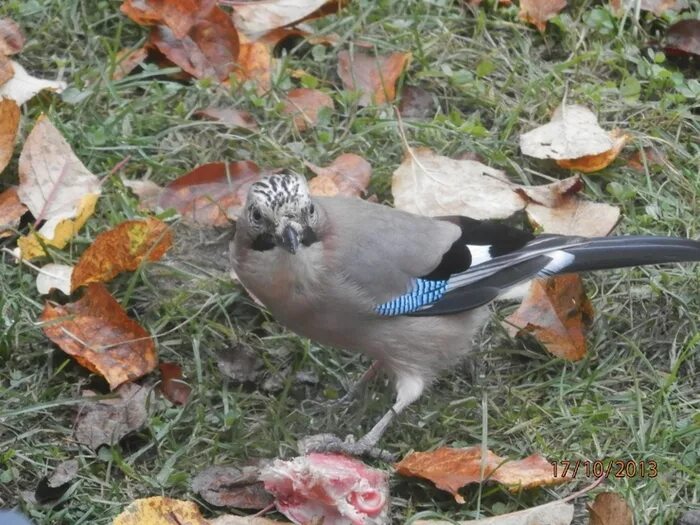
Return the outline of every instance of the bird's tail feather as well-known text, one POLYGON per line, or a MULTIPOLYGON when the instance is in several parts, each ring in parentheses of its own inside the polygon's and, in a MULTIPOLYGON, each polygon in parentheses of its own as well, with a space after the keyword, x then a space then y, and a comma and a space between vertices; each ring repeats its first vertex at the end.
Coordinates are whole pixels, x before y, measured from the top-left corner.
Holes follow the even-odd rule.
POLYGON ((648 236, 622 236, 612 237, 593 238, 583 244, 562 248, 566 252, 573 255, 573 260, 567 265, 556 273, 572 273, 634 266, 681 262, 700 261, 700 241, 680 238, 648 236))

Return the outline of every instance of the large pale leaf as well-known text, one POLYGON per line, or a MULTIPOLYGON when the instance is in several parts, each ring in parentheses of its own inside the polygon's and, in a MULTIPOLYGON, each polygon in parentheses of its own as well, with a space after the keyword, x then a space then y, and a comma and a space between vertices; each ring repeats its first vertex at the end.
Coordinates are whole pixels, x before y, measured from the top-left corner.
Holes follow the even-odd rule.
POLYGON ((16 61, 10 61, 15 75, 4 83, 0 85, 0 99, 7 98, 14 100, 20 106, 32 98, 38 93, 43 90, 48 90, 60 93, 67 87, 66 83, 62 81, 55 81, 36 78, 28 74, 26 70, 16 61))

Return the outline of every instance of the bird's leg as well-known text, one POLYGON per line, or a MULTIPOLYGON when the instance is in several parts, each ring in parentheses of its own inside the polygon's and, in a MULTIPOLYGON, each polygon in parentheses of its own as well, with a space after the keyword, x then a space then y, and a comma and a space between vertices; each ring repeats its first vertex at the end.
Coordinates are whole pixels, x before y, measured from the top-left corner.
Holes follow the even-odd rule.
POLYGON ((367 434, 356 442, 352 436, 348 436, 344 441, 332 434, 321 434, 304 439, 299 444, 300 453, 305 454, 309 452, 338 452, 356 456, 367 456, 388 461, 393 461, 393 455, 377 447, 378 442, 392 421, 411 404, 419 398, 423 391, 425 384, 423 379, 417 376, 403 375, 397 377, 396 385, 397 391, 397 398, 395 403, 392 407, 374 426, 367 434))
POLYGON ((354 382, 343 396, 336 400, 332 401, 332 406, 340 406, 345 405, 353 401, 362 390, 366 387, 368 383, 376 377, 381 367, 380 362, 375 360, 359 379, 354 382))

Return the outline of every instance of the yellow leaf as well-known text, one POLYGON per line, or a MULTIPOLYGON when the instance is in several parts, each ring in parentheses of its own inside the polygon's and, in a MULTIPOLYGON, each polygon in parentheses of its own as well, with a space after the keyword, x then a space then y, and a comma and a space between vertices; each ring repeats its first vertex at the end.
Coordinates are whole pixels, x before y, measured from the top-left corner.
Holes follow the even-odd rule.
POLYGON ((138 499, 134 501, 118 516, 114 520, 112 525, 172 525, 176 523, 191 525, 208 525, 208 521, 202 517, 195 503, 157 496, 148 498, 138 499))

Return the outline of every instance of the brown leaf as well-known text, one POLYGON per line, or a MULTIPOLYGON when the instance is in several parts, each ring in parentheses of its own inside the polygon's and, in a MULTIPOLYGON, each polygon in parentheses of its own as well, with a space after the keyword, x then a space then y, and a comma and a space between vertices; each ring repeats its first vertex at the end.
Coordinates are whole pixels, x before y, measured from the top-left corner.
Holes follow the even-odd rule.
POLYGON ((15 73, 12 61, 7 57, 0 54, 0 86, 5 83, 13 77, 15 73))
POLYGON ((220 81, 227 81, 236 68, 236 63, 239 58, 239 41, 238 34, 229 16, 218 7, 213 7, 205 17, 199 18, 191 27, 187 34, 180 39, 168 26, 160 25, 153 28, 151 34, 151 43, 172 62, 187 73, 197 78, 214 78, 220 81))
POLYGON ((8 18, 0 18, 0 55, 12 55, 18 53, 23 47, 25 43, 25 38, 19 26, 12 20, 8 18))
POLYGON ((567 4, 566 0, 520 0, 520 9, 519 16, 521 20, 535 25, 540 32, 545 32, 547 21, 559 13, 567 4))
POLYGON ((337 71, 345 89, 359 91, 361 95, 358 104, 362 106, 367 106, 373 103, 377 105, 393 101, 396 96, 396 82, 411 59, 411 53, 393 53, 389 55, 374 56, 357 51, 352 57, 348 51, 342 50, 338 55, 338 66, 337 71))
POLYGON ((613 144, 611 149, 602 153, 594 155, 588 155, 573 159, 560 159, 555 162, 562 168, 580 171, 586 173, 590 173, 602 170, 613 162, 617 157, 622 149, 630 137, 619 129, 615 129, 608 134, 613 144))
POLYGON ((224 226, 235 220, 245 202, 248 189, 252 183, 260 179, 262 175, 260 168, 251 161, 238 161, 227 163, 212 163, 199 166, 189 173, 171 182, 164 188, 159 200, 159 205, 163 208, 174 208, 184 217, 196 223, 217 226, 224 226))
POLYGON ((176 38, 181 39, 185 37, 196 23, 207 15, 216 5, 216 0, 125 0, 120 9, 127 16, 140 25, 165 25, 171 29, 176 38))
POLYGON ((197 111, 195 115, 204 117, 227 125, 231 127, 239 127, 252 130, 257 130, 258 126, 252 114, 248 112, 239 110, 232 108, 209 107, 202 110, 197 111))
POLYGON ((19 106, 12 99, 0 99, 0 174, 11 160, 13 154, 16 137, 19 126, 20 116, 19 106))
POLYGON ((259 42, 243 42, 240 47, 240 51, 238 59, 238 63, 235 69, 235 73, 237 77, 241 82, 252 81, 257 85, 259 94, 268 91, 271 87, 271 75, 273 59, 271 50, 266 44, 259 42))
POLYGON ((78 442, 96 450, 102 445, 110 446, 116 444, 126 435, 143 427, 148 418, 147 405, 149 389, 129 382, 115 390, 119 397, 96 400, 91 400, 95 395, 92 391, 82 393, 86 402, 82 405, 76 421, 75 432, 75 437, 78 442))
POLYGON ((231 507, 258 510, 266 508, 273 503, 274 499, 264 488, 263 484, 258 478, 260 472, 258 467, 250 466, 241 469, 231 466, 214 466, 206 469, 198 474, 192 482, 192 490, 200 495, 206 502, 219 507, 231 507))
POLYGON ((489 451, 484 461, 482 478, 482 466, 481 447, 476 446, 467 448, 459 448, 443 447, 431 452, 413 452, 396 465, 397 472, 402 475, 412 477, 419 477, 430 480, 440 489, 451 493, 459 503, 465 503, 458 490, 468 484, 488 480, 496 481, 506 486, 509 490, 514 491, 562 483, 571 479, 567 477, 554 477, 551 464, 542 456, 535 454, 521 460, 508 460, 489 451))
POLYGON ((43 504, 59 500, 70 487, 78 472, 79 464, 77 460, 67 460, 58 465, 52 474, 41 479, 36 488, 34 494, 34 498, 38 503, 43 504))
POLYGON ((210 525, 209 521, 202 517, 196 504, 192 502, 177 500, 165 497, 157 496, 136 500, 129 504, 122 513, 115 518, 111 525, 210 525))
POLYGON ((399 113, 404 118, 433 118, 437 109, 433 94, 419 87, 409 86, 405 86, 402 91, 399 107, 399 113))
POLYGON ((187 402, 191 393, 191 387, 184 381, 181 367, 177 363, 161 362, 159 366, 162 378, 160 386, 161 391, 166 398, 173 403, 179 405, 185 405, 187 402))
POLYGON ((339 11, 344 5, 348 4, 350 0, 296 0, 292 2, 285 0, 268 0, 264 2, 255 2, 231 0, 222 2, 234 8, 233 18, 238 29, 250 37, 256 38, 275 29, 308 19, 321 17, 339 11))
POLYGON ((172 245, 172 235, 167 225, 161 221, 153 218, 143 220, 131 220, 125 221, 108 231, 99 234, 88 248, 81 256, 72 274, 71 287, 73 291, 87 283, 102 282, 108 282, 121 272, 128 271, 136 271, 144 260, 155 261, 159 260, 172 245))
POLYGON ((82 298, 76 302, 63 305, 52 305, 47 302, 40 318, 44 333, 65 352, 72 356, 82 366, 105 377, 112 389, 128 381, 132 381, 152 371, 157 363, 155 345, 149 334, 137 322, 130 318, 118 302, 112 297, 103 284, 94 283, 87 286, 82 298))
MULTIPOLYGON (((37 222, 45 221, 37 233, 43 238, 43 242, 60 248, 64 247, 70 239, 82 226, 94 211, 96 201, 101 192, 100 180, 88 170, 73 152, 70 146, 60 133, 46 117, 42 115, 26 139, 19 161, 19 179, 18 196, 31 212, 37 222)), ((19 241, 23 257, 28 258, 43 255, 44 250, 34 233, 19 241)))
POLYGON ((318 124, 319 114, 320 110, 324 108, 334 109, 333 100, 329 95, 319 90, 306 88, 295 88, 288 93, 285 102, 283 113, 292 116, 294 124, 298 131, 302 131, 314 127, 318 124))
POLYGON ((663 151, 654 147, 647 147, 634 153, 628 158, 627 166, 638 171, 643 172, 645 171, 645 165, 652 166, 662 166, 668 163, 668 160, 663 151))
POLYGON ((593 503, 588 505, 589 515, 589 525, 633 525, 634 521, 633 513, 627 503, 619 494, 611 492, 605 492, 597 495, 593 503))
POLYGON ((675 23, 669 27, 666 34, 664 51, 669 54, 676 55, 691 55, 700 56, 700 20, 686 19, 675 23))
POLYGON ((141 47, 136 49, 125 49, 119 52, 116 56, 116 65, 113 73, 112 74, 112 80, 117 81, 126 77, 148 57, 148 49, 145 47, 141 47))
POLYGON ((504 324, 507 330, 512 336, 530 333, 551 353, 564 359, 575 361, 584 357, 586 353, 586 343, 585 332, 593 317, 593 308, 585 293, 580 277, 576 273, 543 279, 534 279, 527 295, 517 310, 505 320, 504 324))
POLYGON ((0 238, 9 237, 15 233, 11 230, 18 226, 21 218, 28 210, 19 200, 16 187, 11 187, 0 193, 0 238))
POLYGON ((365 192, 371 178, 372 168, 368 161, 356 154, 346 153, 339 156, 328 167, 320 167, 305 161, 306 166, 317 175, 309 181, 309 187, 313 195, 320 196, 332 196, 336 195, 351 196, 359 196, 365 192))
MULTIPOLYGON (((667 11, 672 11, 679 12, 688 8, 688 2, 685 0, 639 0, 639 8, 644 11, 649 11, 653 13, 657 16, 661 16, 667 11)), ((624 6, 626 9, 636 9, 637 5, 637 0, 611 0, 611 5, 614 12, 618 13, 622 12, 624 6)))

